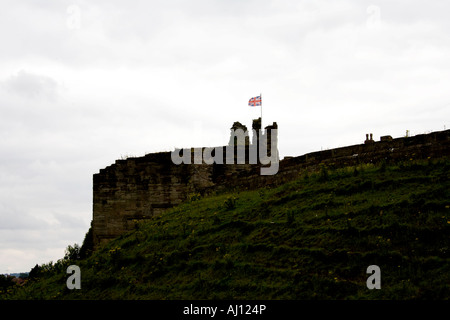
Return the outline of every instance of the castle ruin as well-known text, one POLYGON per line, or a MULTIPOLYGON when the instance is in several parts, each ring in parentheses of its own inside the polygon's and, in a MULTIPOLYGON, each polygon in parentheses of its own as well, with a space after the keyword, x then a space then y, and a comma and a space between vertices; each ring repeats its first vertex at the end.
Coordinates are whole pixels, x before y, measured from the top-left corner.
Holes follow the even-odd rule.
MULTIPOLYGON (((193 193, 207 194, 211 192, 237 188, 241 190, 275 186, 296 179, 302 172, 318 170, 319 164, 334 168, 356 165, 362 163, 428 158, 436 158, 450 155, 450 130, 394 139, 389 136, 383 136, 380 141, 374 141, 372 134, 366 136, 366 141, 361 144, 310 153, 295 157, 286 157, 278 163, 278 153, 277 144, 273 150, 271 144, 277 141, 277 137, 271 138, 272 129, 279 129, 276 122, 261 131, 261 118, 252 121, 253 136, 251 143, 247 128, 237 121, 232 126, 228 146, 218 147, 224 157, 227 156, 226 148, 232 146, 234 164, 227 164, 226 157, 222 163, 210 163, 194 161, 196 148, 189 148, 189 164, 174 164, 170 152, 151 153, 141 157, 131 157, 124 160, 117 160, 112 164, 93 176, 93 209, 92 232, 94 249, 128 231, 133 229, 136 220, 150 219, 166 210, 183 202, 193 193), (261 175, 261 168, 268 166, 257 159, 251 159, 251 149, 255 147, 258 155, 261 144, 269 154, 276 149, 277 173, 272 175, 261 175), (233 133, 240 128, 245 134, 241 142, 233 133), (245 163, 237 163, 239 150, 245 153, 245 163), (262 138, 265 143, 260 143, 262 138)), ((206 148, 199 148, 203 153, 206 148)))

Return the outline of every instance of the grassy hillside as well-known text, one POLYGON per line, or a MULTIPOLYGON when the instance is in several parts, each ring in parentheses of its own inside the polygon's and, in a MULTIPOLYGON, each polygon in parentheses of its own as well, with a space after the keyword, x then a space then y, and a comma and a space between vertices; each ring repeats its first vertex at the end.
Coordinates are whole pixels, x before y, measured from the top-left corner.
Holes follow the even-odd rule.
POLYGON ((148 222, 136 222, 135 230, 120 237, 87 258, 75 261, 69 257, 40 267, 38 278, 2 297, 16 299, 303 299, 450 299, 450 160, 426 160, 390 165, 366 165, 335 170, 324 168, 319 173, 299 176, 297 180, 276 188, 226 193, 203 198, 193 195, 190 202, 179 206, 148 222), (67 290, 65 269, 72 263, 81 267, 81 290, 67 290), (381 269, 381 290, 369 290, 366 286, 366 267, 377 264, 381 269))

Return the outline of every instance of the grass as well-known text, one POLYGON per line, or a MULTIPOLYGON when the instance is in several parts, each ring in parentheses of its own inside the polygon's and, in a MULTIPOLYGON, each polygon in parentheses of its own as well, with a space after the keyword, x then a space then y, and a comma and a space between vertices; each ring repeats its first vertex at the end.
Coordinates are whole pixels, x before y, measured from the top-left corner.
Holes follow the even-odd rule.
POLYGON ((45 266, 35 279, 1 296, 6 299, 450 299, 450 265, 450 159, 408 161, 396 164, 364 165, 333 170, 324 167, 316 174, 301 174, 298 179, 279 187, 219 194, 202 198, 198 196, 183 204, 147 222, 137 222, 135 230, 119 237, 86 258, 79 260, 63 259, 45 266), (81 290, 67 290, 65 269, 71 263, 81 267, 81 290), (381 290, 369 290, 366 286, 368 265, 378 265, 381 269, 381 290))

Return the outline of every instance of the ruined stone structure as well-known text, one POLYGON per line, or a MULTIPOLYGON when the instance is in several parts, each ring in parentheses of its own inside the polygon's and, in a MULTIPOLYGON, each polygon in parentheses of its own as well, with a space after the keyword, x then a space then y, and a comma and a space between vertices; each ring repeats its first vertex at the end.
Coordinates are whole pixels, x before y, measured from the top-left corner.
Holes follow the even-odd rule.
MULTIPOLYGON (((259 177, 261 164, 257 161, 250 164, 250 154, 251 148, 257 148, 259 140, 270 136, 270 129, 278 127, 276 123, 267 127, 263 133, 261 129, 261 119, 253 121, 253 129, 257 132, 250 145, 247 128, 238 122, 234 123, 231 129, 230 140, 228 146, 218 147, 222 152, 223 157, 222 164, 215 163, 207 164, 201 160, 196 159, 197 151, 203 152, 206 148, 190 148, 190 164, 174 164, 171 158, 171 152, 152 153, 141 157, 118 160, 113 164, 103 169, 93 177, 93 213, 92 228, 94 248, 120 235, 125 231, 133 228, 136 220, 148 219, 186 200, 189 195, 195 193, 205 194, 211 191, 240 185, 251 177, 259 177), (233 134, 235 129, 242 129, 245 133, 244 143, 239 143, 233 134), (242 151, 245 156, 245 163, 238 165, 237 156, 242 151), (231 147, 233 152, 232 159, 229 159, 227 149, 231 147)), ((270 143, 263 147, 271 147, 270 143)))
MULTIPOLYGON (((279 162, 279 169, 276 175, 260 175, 261 162, 250 164, 249 157, 251 148, 259 148, 259 138, 267 142, 262 147, 270 149, 270 129, 278 129, 277 123, 267 127, 261 133, 261 119, 253 120, 252 129, 256 130, 251 144, 247 135, 243 145, 234 144, 235 155, 239 148, 244 148, 246 156, 246 164, 220 164, 216 163, 186 164, 175 165, 172 161, 170 152, 153 153, 140 157, 117 161, 93 176, 93 211, 92 232, 95 249, 112 239, 133 228, 136 220, 147 219, 160 214, 165 210, 181 203, 194 193, 206 194, 210 192, 236 188, 247 189, 275 186, 297 178, 302 172, 318 170, 319 164, 334 168, 363 163, 440 157, 450 155, 450 130, 409 137, 393 139, 389 136, 384 136, 382 141, 376 142, 367 136, 366 143, 340 148, 315 152, 296 157, 287 157, 279 162)), ((246 127, 236 121, 231 129, 241 129, 247 131, 246 127)), ((191 159, 194 159, 194 149, 191 149, 191 159)), ((220 147, 226 157, 225 147, 220 147)), ((230 142, 235 138, 230 135, 230 142)))
POLYGON ((370 137, 369 139, 369 134, 366 134, 366 140, 364 142, 365 144, 374 143, 373 136, 372 132, 371 134, 370 132, 370 137))

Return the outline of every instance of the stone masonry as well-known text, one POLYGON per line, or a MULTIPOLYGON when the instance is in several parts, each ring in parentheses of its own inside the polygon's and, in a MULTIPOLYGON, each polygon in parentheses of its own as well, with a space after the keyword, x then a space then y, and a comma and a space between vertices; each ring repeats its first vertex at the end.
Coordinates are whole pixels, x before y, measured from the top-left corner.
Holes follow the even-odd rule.
MULTIPOLYGON (((181 203, 194 193, 206 194, 210 192, 236 188, 243 189, 251 189, 275 186, 297 178, 301 172, 318 170, 319 164, 334 168, 365 163, 384 161, 392 161, 450 156, 450 130, 415 136, 393 139, 383 137, 382 141, 373 141, 372 136, 362 144, 311 153, 296 157, 287 157, 279 162, 279 170, 277 174, 264 176, 260 175, 261 164, 225 164, 183 164, 175 165, 171 160, 171 152, 154 153, 139 157, 117 161, 93 176, 93 211, 92 230, 95 249, 128 230, 132 230, 136 220, 148 219, 161 213, 165 210, 181 203)), ((257 136, 252 138, 252 143, 246 138, 244 146, 235 146, 235 150, 240 147, 245 148, 247 160, 249 148, 256 145, 260 135, 268 137, 268 129, 278 128, 276 123, 265 128, 265 132, 259 132, 261 125, 260 118, 253 121, 252 128, 257 130, 257 136)), ((236 121, 232 128, 247 128, 236 121)), ((195 151, 191 148, 191 159, 195 151)))

